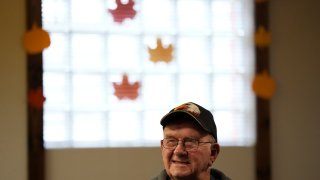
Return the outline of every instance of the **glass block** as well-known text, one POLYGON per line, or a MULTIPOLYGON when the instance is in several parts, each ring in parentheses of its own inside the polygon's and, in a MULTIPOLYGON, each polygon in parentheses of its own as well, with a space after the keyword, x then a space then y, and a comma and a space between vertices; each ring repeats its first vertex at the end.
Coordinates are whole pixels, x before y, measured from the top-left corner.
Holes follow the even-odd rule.
POLYGON ((182 36, 178 39, 177 44, 176 53, 178 64, 179 70, 183 72, 184 71, 190 72, 194 71, 199 72, 207 72, 211 69, 210 54, 210 45, 209 41, 210 39, 205 36, 182 36))
POLYGON ((214 112, 214 116, 218 131, 218 143, 224 146, 250 146, 254 145, 255 138, 255 134, 254 127, 255 129, 255 124, 253 121, 254 118, 247 115, 247 113, 242 111, 226 111, 220 110, 222 111, 216 111, 214 112))
POLYGON ((106 81, 105 81, 104 77, 97 74, 74 74, 72 84, 72 104, 74 108, 74 110, 104 110, 106 107, 106 93, 105 85, 106 81))
POLYGON ((68 10, 69 5, 69 1, 67 0, 42 0, 42 16, 43 26, 45 29, 51 27, 49 28, 56 26, 57 27, 67 26, 67 25, 69 18, 69 13, 68 15, 69 9, 68 10))
MULTIPOLYGON (((143 130, 144 128, 143 135, 144 141, 156 143, 153 145, 157 145, 160 146, 160 141, 163 137, 163 132, 161 124, 160 126, 160 122, 161 118, 170 110, 166 111, 162 111, 148 110, 144 112, 143 121, 143 126, 142 124, 143 130)), ((170 108, 172 107, 168 107, 168 109, 170 108)))
POLYGON ((178 85, 177 94, 179 102, 193 102, 201 104, 201 105, 207 103, 211 96, 210 93, 210 79, 208 74, 194 74, 190 73, 186 74, 187 73, 183 74, 180 74, 178 80, 178 85))
POLYGON ((68 35, 64 33, 50 33, 50 37, 51 43, 49 47, 43 51, 43 55, 44 61, 43 60, 44 70, 47 71, 54 70, 58 70, 63 71, 68 69, 69 67, 70 62, 69 58, 70 48, 69 44, 68 35))
POLYGON ((70 24, 73 30, 90 30, 93 28, 98 28, 103 25, 104 25, 105 17, 107 15, 107 11, 105 7, 104 1, 100 0, 89 0, 91 1, 85 0, 70 0, 70 6, 73 8, 70 8, 71 21, 70 24))
POLYGON ((150 33, 151 32, 174 32, 175 25, 176 23, 175 14, 175 10, 174 1, 170 0, 145 0, 141 2, 142 26, 145 31, 150 33))
POLYGON ((77 142, 78 141, 79 143, 89 141, 104 141, 106 137, 106 115, 103 113, 77 112, 73 114, 73 119, 72 132, 73 140, 77 142))
POLYGON ((240 127, 243 120, 233 112, 231 111, 214 111, 214 116, 216 124, 218 131, 218 142, 222 145, 235 145, 241 139, 239 136, 242 132, 243 134, 243 129, 240 127))
POLYGON ((70 129, 68 129, 68 114, 62 111, 51 111, 45 110, 44 117, 44 141, 47 142, 56 143, 63 142, 69 139, 69 133, 70 129))
POLYGON ((212 101, 214 105, 215 108, 220 109, 226 109, 230 110, 237 109, 241 109, 246 106, 249 101, 247 103, 246 98, 249 98, 245 96, 244 97, 245 91, 244 82, 243 77, 239 74, 217 74, 213 76, 212 89, 212 101))
POLYGON ((53 72, 46 72, 43 74, 44 92, 44 96, 46 97, 45 104, 45 108, 52 109, 57 109, 64 110, 69 108, 70 106, 70 95, 69 91, 70 89, 70 80, 67 73, 59 72, 55 73, 53 72))
POLYGON ((247 19, 248 18, 244 18, 244 15, 242 11, 250 11, 251 7, 246 8, 242 6, 243 1, 232 1, 216 0, 212 2, 212 14, 213 12, 212 19, 212 30, 216 33, 232 33, 239 34, 239 35, 243 33, 244 27, 243 25, 247 19))
POLYGON ((251 54, 244 54, 243 49, 244 49, 242 40, 241 38, 227 37, 213 37, 213 44, 211 52, 212 54, 212 59, 213 67, 215 72, 244 72, 246 67, 248 67, 248 61, 252 58, 251 54))
POLYGON ((107 132, 109 141, 112 144, 117 143, 121 144, 125 143, 128 144, 132 144, 132 141, 139 139, 141 139, 141 134, 139 133, 142 133, 140 117, 138 113, 139 112, 127 110, 123 109, 125 110, 119 111, 113 111, 109 113, 108 124, 108 128, 107 132))
POLYGON ((178 0, 177 3, 177 17, 178 21, 177 21, 180 33, 189 32, 189 33, 196 32, 200 33, 198 32, 208 31, 210 26, 209 25, 210 21, 209 20, 210 16, 209 11, 209 1, 203 0, 178 0))
POLYGON ((177 83, 176 78, 174 75, 166 74, 150 74, 148 75, 143 77, 143 79, 142 84, 143 82, 142 93, 143 103, 148 105, 148 108, 154 108, 161 109, 166 108, 174 103, 176 98, 176 88, 175 84, 177 83))
POLYGON ((102 35, 98 34, 85 34, 75 33, 70 37, 72 37, 71 42, 71 57, 72 69, 75 71, 102 71, 106 69, 105 58, 105 49, 104 38, 102 35))
POLYGON ((135 36, 117 35, 110 35, 107 40, 107 65, 108 70, 114 71, 118 70, 125 71, 130 71, 139 70, 140 66, 141 66, 140 61, 140 42, 139 37, 135 36))
POLYGON ((233 18, 233 13, 232 15, 233 9, 231 1, 217 0, 212 2, 212 27, 213 25, 212 30, 215 32, 224 32, 224 33, 228 32, 232 32, 233 28, 233 25, 235 22, 233 18))

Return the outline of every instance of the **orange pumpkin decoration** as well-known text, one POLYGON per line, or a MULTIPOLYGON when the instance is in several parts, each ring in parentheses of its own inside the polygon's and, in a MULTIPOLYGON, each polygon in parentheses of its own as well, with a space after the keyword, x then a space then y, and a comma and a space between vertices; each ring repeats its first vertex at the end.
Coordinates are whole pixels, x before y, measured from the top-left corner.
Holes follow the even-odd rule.
POLYGON ((26 50, 29 54, 37 54, 42 52, 45 48, 49 47, 51 42, 50 41, 49 33, 48 32, 44 30, 35 23, 34 23, 31 29, 24 34, 23 40, 24 46, 26 50))
POLYGON ((272 99, 270 98, 274 95, 275 89, 276 86, 274 81, 267 72, 268 71, 264 71, 261 73, 256 75, 256 76, 254 79, 253 84, 252 86, 253 90, 258 97, 265 99, 272 99))

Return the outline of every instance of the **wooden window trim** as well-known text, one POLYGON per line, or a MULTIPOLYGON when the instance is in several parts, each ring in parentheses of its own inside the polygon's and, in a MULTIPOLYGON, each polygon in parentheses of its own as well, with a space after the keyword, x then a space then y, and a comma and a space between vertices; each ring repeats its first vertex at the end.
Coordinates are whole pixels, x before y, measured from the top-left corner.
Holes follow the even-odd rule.
MULTIPOLYGON (((45 180, 45 154, 43 132, 43 110, 32 106, 28 102, 27 109, 27 142, 28 148, 27 146, 28 174, 28 180, 45 180)), ((39 88, 43 89, 43 72, 42 53, 38 54, 32 55, 27 55, 27 98, 29 93, 39 88)), ((26 0, 26 13, 27 11, 26 20, 26 24, 27 30, 30 30, 33 24, 36 23, 41 27, 42 25, 41 8, 42 0, 26 0)))
MULTIPOLYGON (((270 134, 271 130, 270 129, 270 101, 256 97, 256 102, 256 127, 257 133, 256 137, 255 154, 255 171, 256 169, 255 175, 257 180, 269 180, 272 178, 271 169, 271 143, 270 134)), ((261 26, 269 30, 269 18, 268 7, 269 3, 267 0, 263 1, 255 0, 254 13, 255 17, 255 31, 261 26)), ((259 48, 256 45, 255 51, 256 73, 260 73, 264 71, 270 72, 269 59, 269 47, 259 48)))

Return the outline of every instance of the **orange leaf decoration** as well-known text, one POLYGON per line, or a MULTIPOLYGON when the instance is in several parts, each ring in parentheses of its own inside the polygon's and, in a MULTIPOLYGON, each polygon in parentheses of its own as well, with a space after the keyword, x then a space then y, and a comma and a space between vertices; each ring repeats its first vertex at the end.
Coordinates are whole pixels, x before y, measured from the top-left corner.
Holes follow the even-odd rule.
POLYGON ((117 8, 115 10, 109 9, 109 11, 112 15, 114 20, 114 22, 118 23, 122 23, 126 18, 133 19, 135 17, 136 13, 136 12, 133 8, 134 4, 133 0, 129 0, 127 4, 122 4, 121 0, 116 0, 117 8))
POLYGON ((258 97, 265 99, 272 99, 270 98, 274 95, 275 89, 276 86, 274 81, 267 72, 268 71, 264 71, 261 73, 256 75, 256 76, 254 79, 253 84, 252 86, 253 90, 258 97))
POLYGON ((151 49, 149 46, 148 49, 150 56, 150 60, 154 62, 163 61, 169 63, 171 60, 172 62, 172 57, 173 47, 171 43, 167 48, 164 48, 162 43, 161 39, 158 38, 157 41, 157 47, 155 49, 151 49))
POLYGON ((49 47, 51 42, 50 41, 49 33, 41 28, 36 25, 38 24, 34 23, 31 29, 24 34, 23 40, 24 46, 26 50, 29 54, 37 54, 42 52, 45 48, 49 47))
POLYGON ((38 88, 35 90, 30 90, 28 94, 28 102, 30 105, 31 106, 38 109, 42 109, 43 108, 44 100, 45 102, 45 97, 44 97, 42 88, 38 88))
POLYGON ((140 84, 141 83, 137 82, 130 84, 128 80, 128 76, 125 74, 124 76, 123 74, 122 82, 117 84, 117 83, 114 82, 113 84, 115 91, 115 93, 114 93, 117 98, 121 100, 127 98, 133 100, 137 98, 138 96, 138 90, 140 86, 140 84))
POLYGON ((271 41, 271 34, 268 32, 266 30, 263 26, 259 26, 259 27, 256 33, 255 34, 255 43, 257 47, 261 48, 268 47, 270 45, 271 41))

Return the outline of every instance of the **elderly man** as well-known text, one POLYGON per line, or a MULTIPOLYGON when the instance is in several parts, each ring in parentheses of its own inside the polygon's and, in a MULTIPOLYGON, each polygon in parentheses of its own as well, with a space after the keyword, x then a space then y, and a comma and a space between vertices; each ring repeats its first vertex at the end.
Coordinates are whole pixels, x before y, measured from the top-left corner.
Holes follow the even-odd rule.
POLYGON ((161 142, 162 156, 163 162, 165 169, 156 177, 152 180, 229 180, 222 172, 212 168, 212 166, 218 155, 220 150, 220 146, 217 142, 217 131, 213 116, 210 111, 209 111, 197 104, 190 102, 181 105, 173 109, 161 119, 160 123, 163 127, 163 134, 164 138, 161 142))

